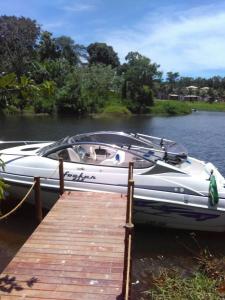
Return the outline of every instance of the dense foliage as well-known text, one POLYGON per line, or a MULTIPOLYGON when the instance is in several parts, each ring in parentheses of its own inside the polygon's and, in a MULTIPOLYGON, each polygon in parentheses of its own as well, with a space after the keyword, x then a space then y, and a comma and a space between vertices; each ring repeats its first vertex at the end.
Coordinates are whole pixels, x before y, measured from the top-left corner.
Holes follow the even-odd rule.
POLYGON ((40 32, 40 28, 35 21, 28 18, 21 17, 17 18, 17 17, 2 16, 0 19, 0 68, 1 72, 7 72, 5 73, 15 72, 18 78, 27 72, 29 64, 35 56, 35 50, 36 42, 39 36, 40 32))
POLYGON ((119 59, 117 54, 113 49, 112 47, 104 43, 92 43, 94 44, 90 44, 87 48, 87 51, 89 55, 89 59, 88 59, 90 64, 100 64, 111 65, 114 69, 114 67, 118 67, 120 63, 119 64, 119 59))
POLYGON ((68 36, 53 37, 52 33, 41 30, 40 26, 35 21, 28 18, 11 16, 0 16, 0 109, 17 110, 23 111, 27 107, 33 107, 35 112, 43 112, 52 113, 56 111, 82 114, 102 111, 112 94, 115 99, 123 101, 121 105, 128 106, 134 112, 144 112, 148 106, 153 105, 153 96, 152 89, 158 74, 158 65, 154 64, 147 58, 138 53, 128 53, 125 64, 121 65, 117 54, 112 47, 104 43, 93 43, 86 47, 78 44, 68 36))
MULTIPOLYGON (((220 99, 225 98, 225 78, 215 77, 208 79, 198 78, 180 77, 179 73, 168 72, 166 80, 163 79, 163 74, 159 70, 159 65, 137 52, 129 52, 125 58, 125 63, 121 64, 117 54, 112 47, 104 43, 92 43, 86 47, 75 42, 71 37, 65 36, 54 37, 50 32, 42 30, 35 20, 23 17, 7 16, 0 16, 0 110, 12 112, 18 111, 22 112, 26 109, 32 110, 37 113, 67 112, 77 114, 101 112, 110 104, 110 108, 105 111, 115 111, 117 105, 122 109, 124 107, 134 113, 143 113, 157 111, 163 107, 164 111, 169 114, 177 114, 177 108, 172 103, 159 106, 153 109, 154 98, 168 99, 171 93, 180 95, 191 94, 199 95, 212 102, 219 97, 220 99), (185 89, 189 85, 196 85, 200 89, 190 90, 185 89)), ((180 109, 184 112, 188 110, 184 106, 180 109)))

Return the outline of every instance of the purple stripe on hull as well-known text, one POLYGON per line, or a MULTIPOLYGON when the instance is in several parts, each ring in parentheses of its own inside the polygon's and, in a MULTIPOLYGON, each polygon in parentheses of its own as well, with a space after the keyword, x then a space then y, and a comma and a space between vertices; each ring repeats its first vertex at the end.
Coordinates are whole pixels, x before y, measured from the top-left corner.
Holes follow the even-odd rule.
POLYGON ((193 209, 189 208, 185 208, 172 205, 166 205, 159 202, 152 202, 148 201, 138 200, 135 199, 135 210, 139 208, 144 208, 142 207, 148 208, 156 212, 153 212, 145 211, 145 214, 155 215, 164 217, 168 217, 172 214, 176 214, 187 218, 191 218, 195 220, 196 221, 204 221, 217 218, 221 215, 220 214, 216 214, 200 212, 193 211, 193 209))

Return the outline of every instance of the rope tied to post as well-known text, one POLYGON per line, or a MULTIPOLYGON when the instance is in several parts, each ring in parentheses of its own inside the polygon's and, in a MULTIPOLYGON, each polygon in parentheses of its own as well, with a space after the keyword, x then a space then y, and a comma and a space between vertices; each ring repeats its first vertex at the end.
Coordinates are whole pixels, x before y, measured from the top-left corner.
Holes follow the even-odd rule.
POLYGON ((59 178, 59 191, 60 195, 62 195, 64 191, 64 176, 63 159, 61 158, 59 158, 58 164, 57 166, 53 171, 48 177, 43 177, 41 178, 47 180, 52 179, 52 176, 55 175, 56 172, 58 172, 59 178))
POLYGON ((35 187, 36 183, 36 181, 34 181, 34 182, 26 194, 18 204, 9 212, 4 215, 0 216, 0 220, 2 220, 8 217, 20 208, 25 201, 26 201, 34 187, 35 187))
MULTIPOLYGON (((7 218, 8 217, 18 210, 27 199, 34 188, 35 196, 36 216, 38 220, 39 224, 40 223, 43 217, 42 212, 42 207, 40 195, 40 177, 35 177, 34 180, 34 182, 26 194, 18 204, 10 211, 4 215, 0 215, 0 221, 7 218)), ((63 163, 63 159, 60 158, 59 160, 59 164, 58 166, 51 175, 52 176, 56 171, 58 168, 59 176, 59 189, 60 195, 62 195, 64 191, 64 178, 63 163)), ((50 178, 42 177, 42 179, 46 179, 48 180, 50 178)))

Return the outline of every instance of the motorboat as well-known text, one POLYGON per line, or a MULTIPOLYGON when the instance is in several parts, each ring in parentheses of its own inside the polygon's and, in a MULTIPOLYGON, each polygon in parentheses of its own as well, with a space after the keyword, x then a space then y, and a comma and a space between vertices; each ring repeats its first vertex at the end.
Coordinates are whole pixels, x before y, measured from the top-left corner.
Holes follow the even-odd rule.
MULTIPOLYGON (((59 180, 58 161, 61 157, 64 162, 64 182, 66 190, 73 190, 114 192, 126 194, 129 162, 133 162, 134 168, 134 222, 167 227, 195 230, 216 231, 225 231, 225 179, 211 162, 205 162, 189 156, 187 150, 181 145, 173 141, 138 133, 131 133, 108 131, 100 131, 65 137, 55 142, 32 142, 22 141, 1 142, 0 158, 5 164, 0 170, 0 178, 10 185, 10 189, 16 194, 22 194, 31 186, 35 177, 41 177, 41 188, 48 193, 57 193, 59 188, 59 180)), ((49 208, 58 197, 43 197, 44 205, 49 208)))

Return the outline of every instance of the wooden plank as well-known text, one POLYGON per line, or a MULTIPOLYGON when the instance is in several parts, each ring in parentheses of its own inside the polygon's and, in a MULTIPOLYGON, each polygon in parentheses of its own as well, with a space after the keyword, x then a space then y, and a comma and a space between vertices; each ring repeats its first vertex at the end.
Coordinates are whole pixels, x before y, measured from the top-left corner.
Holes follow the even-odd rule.
POLYGON ((60 198, 49 213, 12 260, 0 276, 0 300, 28 299, 45 300, 49 299, 60 300, 72 299, 87 300, 118 300, 122 290, 122 280, 124 264, 124 247, 126 207, 126 198, 118 194, 91 192, 65 192, 60 198))

